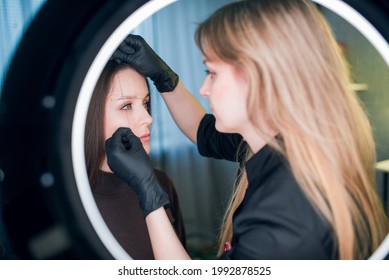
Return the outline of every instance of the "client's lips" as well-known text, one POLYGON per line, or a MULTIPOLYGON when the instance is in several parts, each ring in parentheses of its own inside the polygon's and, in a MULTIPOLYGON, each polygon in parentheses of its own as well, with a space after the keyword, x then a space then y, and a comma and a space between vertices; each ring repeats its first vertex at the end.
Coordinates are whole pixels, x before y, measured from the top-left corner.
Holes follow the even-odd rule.
POLYGON ((145 134, 139 137, 139 138, 141 142, 146 142, 150 141, 150 134, 145 134))

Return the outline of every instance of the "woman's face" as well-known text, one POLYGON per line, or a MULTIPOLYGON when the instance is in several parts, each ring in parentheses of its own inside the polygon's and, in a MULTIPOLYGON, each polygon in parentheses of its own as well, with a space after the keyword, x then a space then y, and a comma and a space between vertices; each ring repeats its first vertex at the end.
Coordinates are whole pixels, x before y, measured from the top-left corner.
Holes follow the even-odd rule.
POLYGON ((258 107, 256 111, 251 113, 260 121, 257 123, 250 119, 248 108, 250 83, 245 71, 231 64, 229 64, 219 59, 214 59, 205 58, 204 62, 208 70, 207 76, 200 90, 200 94, 208 98, 210 103, 211 108, 216 120, 215 126, 218 131, 226 133, 239 133, 249 145, 252 151, 256 152, 268 142, 268 140, 278 134, 278 130, 272 127, 271 123, 263 110, 258 107), (259 131, 268 137, 265 139, 259 131))
MULTIPOLYGON (((111 87, 106 99, 104 118, 104 136, 105 140, 111 137, 114 132, 120 127, 129 127, 135 135, 140 139, 146 152, 150 153, 150 127, 153 119, 149 113, 150 105, 150 100, 149 91, 144 77, 143 77, 133 69, 124 69, 115 74, 111 87)), ((102 168, 105 171, 110 171, 105 157, 102 168)))
POLYGON ((221 132, 228 133, 238 133, 242 134, 242 130, 245 124, 249 122, 247 110, 248 83, 244 72, 231 65, 224 62, 219 59, 213 59, 205 58, 204 62, 207 68, 207 75, 200 90, 201 95, 208 98, 210 103, 210 106, 216 119, 216 129, 221 132))

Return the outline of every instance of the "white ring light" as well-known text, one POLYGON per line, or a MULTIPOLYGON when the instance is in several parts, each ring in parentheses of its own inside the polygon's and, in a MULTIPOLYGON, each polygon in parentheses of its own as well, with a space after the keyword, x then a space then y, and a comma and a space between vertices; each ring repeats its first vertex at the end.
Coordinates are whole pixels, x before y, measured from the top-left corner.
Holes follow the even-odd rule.
MULTIPOLYGON (((72 160, 75 178, 80 197, 88 217, 97 234, 105 246, 115 259, 132 259, 119 244, 106 225, 98 209, 92 194, 89 183, 84 155, 84 132, 89 104, 94 88, 103 69, 113 52, 132 30, 136 28, 139 24, 161 9, 178 0, 152 0, 141 7, 129 16, 111 35, 107 40, 97 55, 90 67, 82 85, 77 101, 75 111, 72 128, 72 160)), ((339 15, 346 20, 367 38, 369 41, 377 50, 389 66, 389 47, 387 42, 374 26, 364 18, 361 14, 344 2, 337 0, 312 0, 339 15)), ((379 248, 369 259, 383 259, 389 251, 389 233, 379 248)))
POLYGON ((387 64, 389 66, 389 46, 387 42, 383 37, 372 24, 368 21, 357 11, 346 3, 340 0, 310 0, 327 8, 340 16, 348 22, 362 34, 376 49, 380 54, 387 64))

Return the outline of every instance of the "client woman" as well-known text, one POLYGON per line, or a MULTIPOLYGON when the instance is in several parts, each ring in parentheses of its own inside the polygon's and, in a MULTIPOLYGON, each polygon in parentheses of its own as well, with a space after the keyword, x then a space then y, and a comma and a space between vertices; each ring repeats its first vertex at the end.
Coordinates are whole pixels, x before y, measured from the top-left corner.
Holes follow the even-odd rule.
MULTIPOLYGON (((148 84, 146 78, 126 64, 110 60, 105 67, 95 87, 88 112, 85 133, 85 155, 88 175, 93 194, 100 212, 109 229, 123 248, 132 258, 145 260, 154 258, 149 236, 143 213, 136 195, 132 188, 124 181, 112 172, 108 165, 104 145, 106 139, 110 138, 115 131, 120 127, 130 128, 141 141, 144 149, 150 153, 150 128, 152 121, 150 113, 150 98, 148 84)), ((165 209, 170 221, 183 245, 185 246, 185 231, 176 191, 172 182, 163 171, 155 170, 158 179, 168 196, 170 203, 165 209)))

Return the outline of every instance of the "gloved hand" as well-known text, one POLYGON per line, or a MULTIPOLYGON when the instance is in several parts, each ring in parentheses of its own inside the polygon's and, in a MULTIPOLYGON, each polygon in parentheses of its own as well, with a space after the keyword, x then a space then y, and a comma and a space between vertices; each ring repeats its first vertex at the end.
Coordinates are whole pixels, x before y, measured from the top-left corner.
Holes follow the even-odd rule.
POLYGON ((132 132, 129 128, 119 128, 105 143, 105 147, 107 155, 108 164, 112 171, 125 181, 129 186, 133 188, 138 197, 145 218, 150 213, 161 207, 169 204, 169 200, 168 196, 162 188, 158 180, 155 175, 150 159, 143 147, 140 141, 132 132))
POLYGON ((179 76, 160 58, 141 36, 130 34, 119 46, 117 50, 113 54, 111 59, 129 64, 142 74, 150 78, 154 83, 159 92, 170 92, 174 90, 177 85, 179 80, 179 76))

